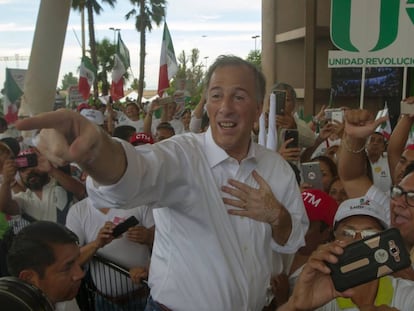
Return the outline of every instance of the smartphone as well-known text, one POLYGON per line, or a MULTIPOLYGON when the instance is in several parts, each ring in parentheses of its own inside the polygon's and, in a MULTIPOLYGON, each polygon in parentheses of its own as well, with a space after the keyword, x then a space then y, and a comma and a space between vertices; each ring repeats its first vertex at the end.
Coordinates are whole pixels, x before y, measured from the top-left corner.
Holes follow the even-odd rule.
POLYGON ((275 94, 276 110, 276 115, 283 115, 285 114, 286 102, 286 91, 280 90, 276 90, 272 93, 275 94))
POLYGON ((135 216, 131 216, 128 218, 123 222, 117 225, 113 230, 112 234, 115 238, 121 235, 125 232, 131 227, 136 226, 139 222, 135 216))
POLYGON ((30 167, 34 167, 37 166, 38 163, 37 158, 37 154, 33 153, 28 153, 30 154, 26 154, 19 156, 18 155, 15 159, 15 164, 18 169, 22 169, 30 167))
POLYGON ((332 111, 331 116, 331 120, 332 122, 337 121, 341 123, 343 123, 344 119, 344 111, 341 109, 336 110, 332 111))
POLYGON ((312 189, 316 189, 323 190, 322 177, 322 173, 320 169, 320 165, 319 162, 315 161, 316 162, 306 162, 301 164, 301 169, 303 180, 306 183, 311 185, 312 189))
POLYGON ((293 138, 293 139, 294 140, 287 144, 286 148, 297 148, 299 145, 299 137, 298 130, 296 129, 284 129, 283 133, 283 137, 284 141, 293 138))
POLYGON ((343 123, 344 113, 344 111, 340 108, 328 108, 330 109, 325 109, 325 119, 332 122, 332 121, 336 121, 335 120, 340 122, 343 123))
POLYGON ((401 101, 400 106, 400 114, 414 114, 414 104, 408 104, 407 102, 403 101, 401 101))
POLYGON ((331 270, 331 276, 336 290, 341 292, 345 290, 406 268, 411 265, 411 260, 400 233, 397 228, 392 228, 350 244, 344 248, 344 253, 338 257, 338 262, 335 264, 327 263, 331 270))

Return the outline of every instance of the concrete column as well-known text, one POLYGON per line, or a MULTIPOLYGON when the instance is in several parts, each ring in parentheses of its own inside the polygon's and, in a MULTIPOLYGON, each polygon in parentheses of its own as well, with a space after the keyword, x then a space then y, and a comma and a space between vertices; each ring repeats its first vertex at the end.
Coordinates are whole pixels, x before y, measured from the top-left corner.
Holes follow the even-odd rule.
POLYGON ((262 70, 266 78, 266 95, 265 99, 264 110, 268 109, 270 91, 272 86, 276 82, 275 71, 275 13, 276 5, 275 0, 262 0, 262 45, 261 56, 262 70))
POLYGON ((71 5, 71 0, 42 0, 40 4, 30 58, 29 62, 28 71, 25 78, 24 87, 24 99, 18 115, 35 115, 39 113, 52 110, 55 99, 56 88, 60 67, 67 26, 71 5))

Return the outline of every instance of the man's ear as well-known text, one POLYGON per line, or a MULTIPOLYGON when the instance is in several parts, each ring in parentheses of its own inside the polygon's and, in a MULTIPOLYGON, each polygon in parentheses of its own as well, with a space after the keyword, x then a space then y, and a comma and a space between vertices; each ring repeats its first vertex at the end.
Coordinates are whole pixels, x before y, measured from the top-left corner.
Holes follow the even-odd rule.
POLYGON ((37 286, 38 284, 39 278, 37 272, 31 269, 25 269, 20 272, 18 277, 22 280, 33 285, 37 286))

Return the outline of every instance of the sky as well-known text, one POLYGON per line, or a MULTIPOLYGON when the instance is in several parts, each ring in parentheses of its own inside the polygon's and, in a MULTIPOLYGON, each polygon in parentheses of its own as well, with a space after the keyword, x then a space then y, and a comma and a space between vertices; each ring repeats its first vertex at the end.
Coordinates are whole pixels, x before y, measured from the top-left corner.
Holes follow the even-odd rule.
MULTIPOLYGON (((207 1, 193 0, 168 0, 166 18, 177 57, 183 50, 188 56, 193 48, 198 48, 200 52, 200 60, 205 65, 210 65, 216 57, 222 54, 232 54, 245 58, 250 51, 261 47, 261 38, 251 38, 257 35, 261 36, 261 0, 211 0, 207 1)), ((40 0, 0 0, 0 57, 29 56, 31 49, 40 0)), ((109 27, 121 29, 121 36, 130 53, 132 77, 138 78, 139 68, 139 35, 134 26, 134 19, 126 21, 125 16, 133 7, 129 0, 119 0, 115 10, 106 4, 102 4, 104 11, 99 16, 95 16, 95 34, 98 41, 104 38, 114 40, 114 32, 109 27)), ((79 76, 78 69, 82 52, 80 44, 81 36, 81 20, 79 12, 71 11, 66 34, 61 66, 57 86, 61 85, 62 77, 71 71, 75 76, 79 76)), ((163 23, 158 28, 154 23, 152 32, 147 33, 146 60, 146 89, 157 89, 163 23)), ((0 60, 0 86, 3 86, 6 68, 14 68, 27 69, 29 60, 0 60)))

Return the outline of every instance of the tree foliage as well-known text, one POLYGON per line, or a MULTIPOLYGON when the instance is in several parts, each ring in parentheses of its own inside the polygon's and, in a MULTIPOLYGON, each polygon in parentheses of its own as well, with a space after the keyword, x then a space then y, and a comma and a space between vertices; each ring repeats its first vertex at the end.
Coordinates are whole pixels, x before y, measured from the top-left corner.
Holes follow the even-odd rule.
POLYGON ((197 48, 193 48, 190 55, 187 55, 184 50, 179 54, 177 58, 178 64, 178 70, 176 75, 172 81, 169 89, 167 90, 168 94, 174 94, 174 93, 178 87, 177 84, 179 81, 186 80, 186 89, 190 92, 191 100, 192 104, 197 104, 201 96, 203 88, 203 79, 205 71, 205 66, 200 60, 200 52, 197 48))
POLYGON ((129 0, 134 7, 124 16, 128 20, 135 17, 135 26, 136 30, 140 33, 140 52, 139 67, 138 90, 138 94, 137 103, 140 103, 143 95, 145 72, 146 41, 146 31, 150 32, 153 28, 152 24, 155 23, 158 27, 164 19, 166 11, 166 0, 129 0))
POLYGON ((251 50, 248 55, 246 59, 248 61, 254 64, 259 68, 261 68, 261 51, 259 50, 251 50))
MULTIPOLYGON (((92 63, 98 69, 98 64, 96 48, 96 44, 94 24, 94 14, 99 15, 103 11, 103 7, 102 7, 99 2, 107 4, 113 8, 116 4, 116 0, 103 0, 99 1, 95 0, 72 0, 72 9, 82 12, 85 8, 86 10, 88 19, 89 41, 89 51, 92 63)), ((94 96, 97 97, 98 95, 98 79, 95 79, 94 86, 94 96)))
POLYGON ((78 78, 74 76, 72 72, 68 72, 70 73, 65 74, 62 79, 61 84, 61 88, 62 90, 66 90, 72 85, 77 85, 78 83, 78 78))

